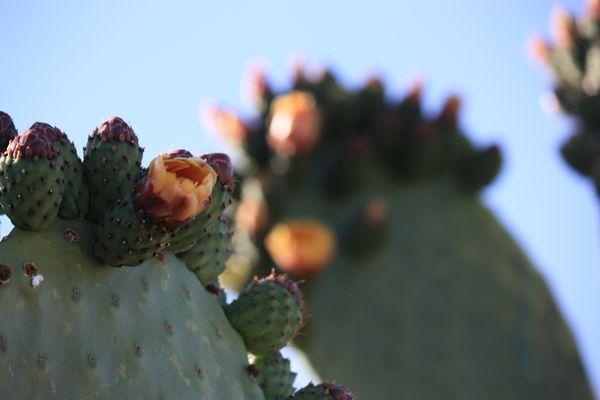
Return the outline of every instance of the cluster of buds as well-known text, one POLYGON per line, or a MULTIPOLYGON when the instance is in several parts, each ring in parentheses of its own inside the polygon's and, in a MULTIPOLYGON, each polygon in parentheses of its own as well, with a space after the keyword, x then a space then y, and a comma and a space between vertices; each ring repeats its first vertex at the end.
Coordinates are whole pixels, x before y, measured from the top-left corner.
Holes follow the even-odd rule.
POLYGON ((585 11, 579 18, 562 9, 556 9, 552 17, 552 41, 547 41, 539 37, 532 38, 530 45, 530 51, 532 58, 544 65, 550 72, 553 78, 553 93, 554 103, 564 112, 577 118, 577 126, 575 132, 562 146, 561 151, 564 158, 578 172, 593 179, 600 191, 600 115, 598 111, 600 107, 600 0, 588 0, 585 11))

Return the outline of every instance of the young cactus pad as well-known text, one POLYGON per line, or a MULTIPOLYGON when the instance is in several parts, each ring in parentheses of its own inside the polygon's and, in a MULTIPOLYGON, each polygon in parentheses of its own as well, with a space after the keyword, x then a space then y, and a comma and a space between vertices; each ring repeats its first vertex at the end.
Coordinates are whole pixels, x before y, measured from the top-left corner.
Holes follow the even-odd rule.
MULTIPOLYGON (((260 117, 250 123, 220 124, 226 136, 240 138, 245 157, 239 172, 242 183, 241 210, 256 210, 254 220, 239 214, 238 253, 245 251, 258 268, 277 267, 295 277, 308 279, 303 286, 308 310, 306 329, 295 339, 323 378, 350 382, 358 398, 373 399, 566 399, 592 399, 592 394, 575 344, 546 286, 526 256, 478 199, 478 193, 494 179, 500 168, 501 156, 498 146, 479 147, 469 141, 458 124, 460 98, 451 96, 438 114, 431 116, 421 108, 421 85, 415 85, 401 101, 387 99, 382 81, 373 78, 357 91, 344 88, 329 71, 311 80, 299 70, 291 90, 276 95, 262 76, 254 77, 260 117)), ((217 120, 232 116, 217 109, 217 120)))

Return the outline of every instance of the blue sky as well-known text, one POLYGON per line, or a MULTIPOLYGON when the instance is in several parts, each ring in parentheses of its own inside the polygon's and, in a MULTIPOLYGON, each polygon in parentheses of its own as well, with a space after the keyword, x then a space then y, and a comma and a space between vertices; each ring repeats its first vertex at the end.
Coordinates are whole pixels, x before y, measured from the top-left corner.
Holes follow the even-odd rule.
MULTIPOLYGON (((218 2, 64 1, 45 2, 0 0, 0 108, 12 115, 21 131, 37 120, 53 123, 67 132, 80 148, 95 125, 112 115, 120 115, 130 122, 146 147, 148 158, 166 149, 185 146, 196 152, 227 149, 216 137, 206 134, 199 119, 200 104, 214 98, 226 105, 241 109, 248 107, 239 94, 245 64, 257 58, 267 60, 276 82, 284 84, 288 75, 289 54, 300 49, 309 61, 334 67, 346 83, 358 85, 369 74, 380 71, 394 94, 400 94, 416 74, 427 76, 427 104, 434 110, 446 95, 457 92, 464 96, 463 124, 474 139, 482 143, 499 141, 507 159, 501 176, 483 197, 524 247, 547 280, 574 331, 595 386, 600 389, 600 245, 599 203, 590 185, 573 173, 557 155, 557 147, 570 131, 570 122, 563 117, 542 112, 539 95, 548 88, 549 79, 525 57, 525 41, 535 29, 547 33, 549 13, 556 2, 536 0, 374 1, 222 1, 218 2)), ((581 9, 580 0, 562 1, 571 10, 581 9)), ((2 234, 7 234, 8 226, 3 219, 2 234)))

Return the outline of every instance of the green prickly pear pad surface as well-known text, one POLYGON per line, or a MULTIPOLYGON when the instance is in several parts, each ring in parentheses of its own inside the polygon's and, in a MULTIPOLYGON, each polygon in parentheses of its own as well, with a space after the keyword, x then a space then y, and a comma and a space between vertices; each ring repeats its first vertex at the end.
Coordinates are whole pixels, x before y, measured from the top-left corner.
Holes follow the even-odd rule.
POLYGON ((520 249, 488 210, 476 199, 459 192, 451 181, 394 188, 384 185, 384 178, 372 176, 370 189, 341 204, 314 201, 318 193, 308 190, 290 193, 285 215, 303 215, 308 212, 335 226, 357 205, 386 188, 385 193, 390 204, 387 236, 376 251, 363 259, 341 252, 317 279, 310 280, 303 286, 310 313, 306 332, 297 335, 297 343, 309 356, 323 378, 348 383, 358 398, 371 399, 546 399, 593 399, 575 343, 557 308, 545 283, 520 249))
POLYGON ((260 388, 247 372, 248 361, 242 339, 230 325, 216 299, 204 289, 186 266, 168 251, 162 259, 152 258, 136 268, 110 268, 92 256, 92 233, 95 226, 85 221, 56 219, 47 230, 33 232, 16 229, 0 243, 0 391, 2 399, 10 400, 35 399, 264 399, 260 388))

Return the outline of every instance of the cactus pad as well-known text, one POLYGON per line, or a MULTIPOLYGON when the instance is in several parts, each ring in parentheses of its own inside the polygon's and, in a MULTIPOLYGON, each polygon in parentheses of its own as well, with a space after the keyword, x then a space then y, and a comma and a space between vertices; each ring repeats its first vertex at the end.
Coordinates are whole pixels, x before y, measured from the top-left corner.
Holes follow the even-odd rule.
POLYGON ((290 369, 290 361, 282 356, 279 352, 275 352, 266 356, 258 356, 254 358, 253 363, 258 369, 259 373, 256 379, 262 389, 265 396, 265 400, 286 400, 292 395, 294 390, 293 385, 296 375, 290 369))
POLYGON ((58 219, 47 229, 40 232, 29 232, 17 229, 0 244, 0 265, 11 270, 10 281, 0 285, 0 389, 5 399, 68 399, 83 398, 106 399, 162 398, 193 399, 263 399, 260 389, 246 371, 248 363, 243 342, 229 324, 216 301, 174 256, 167 254, 164 260, 151 259, 137 268, 124 270, 109 268, 93 257, 91 249, 93 225, 83 221, 66 221, 58 219), (41 283, 36 284, 35 276, 43 276, 41 283))

